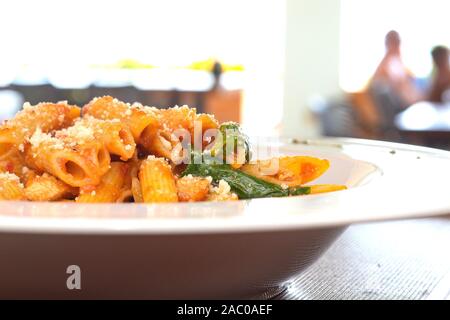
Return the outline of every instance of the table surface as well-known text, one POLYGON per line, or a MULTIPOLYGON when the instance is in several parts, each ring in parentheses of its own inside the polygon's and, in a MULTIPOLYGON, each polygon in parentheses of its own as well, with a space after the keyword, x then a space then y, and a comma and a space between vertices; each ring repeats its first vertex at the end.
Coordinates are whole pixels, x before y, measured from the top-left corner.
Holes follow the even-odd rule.
POLYGON ((450 216, 443 218, 398 221, 356 225, 349 227, 321 258, 293 281, 287 290, 274 299, 298 299, 305 300, 328 299, 443 299, 450 300, 450 216))
POLYGON ((450 132, 450 104, 440 104, 428 102, 420 102, 411 106, 396 116, 395 123, 398 129, 402 131, 429 131, 450 132))

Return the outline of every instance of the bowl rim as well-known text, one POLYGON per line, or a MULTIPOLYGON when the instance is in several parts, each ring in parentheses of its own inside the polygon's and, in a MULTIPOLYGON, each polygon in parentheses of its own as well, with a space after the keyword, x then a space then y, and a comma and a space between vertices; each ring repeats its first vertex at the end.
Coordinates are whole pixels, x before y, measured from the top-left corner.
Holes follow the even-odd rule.
MULTIPOLYGON (((450 213, 450 200, 441 189, 438 193, 425 190, 425 199, 421 200, 409 181, 397 181, 401 177, 405 178, 407 164, 416 164, 413 159, 426 158, 422 163, 431 160, 434 166, 450 166, 450 151, 390 142, 349 138, 298 139, 294 138, 280 138, 277 143, 308 148, 327 148, 337 153, 344 153, 347 147, 355 148, 355 152, 370 151, 384 159, 384 165, 396 167, 402 174, 396 174, 394 170, 389 170, 375 183, 328 194, 309 195, 305 197, 273 198, 217 202, 147 204, 91 204, 9 201, 0 201, 0 232, 52 234, 82 234, 86 235, 103 234, 128 235, 230 233, 255 232, 272 232, 297 229, 330 228, 365 222, 441 216, 450 213), (62 215, 50 216, 28 216, 28 212, 50 212, 55 211, 75 210, 82 214, 68 217, 62 215), (406 188, 413 194, 407 195, 399 192, 398 199, 388 193, 396 188, 406 188), (112 215, 90 217, 88 211, 101 212, 114 212, 118 215, 112 215), (388 197, 390 204, 372 200, 376 197, 388 197), (383 181, 395 184, 386 191, 381 188, 383 181), (165 218, 163 214, 169 212, 176 217, 165 218), (395 153, 403 155, 397 159, 395 153), (282 206, 283 212, 278 211, 282 206)), ((429 186, 432 182, 443 185, 439 179, 450 177, 450 172, 426 181, 429 186)))

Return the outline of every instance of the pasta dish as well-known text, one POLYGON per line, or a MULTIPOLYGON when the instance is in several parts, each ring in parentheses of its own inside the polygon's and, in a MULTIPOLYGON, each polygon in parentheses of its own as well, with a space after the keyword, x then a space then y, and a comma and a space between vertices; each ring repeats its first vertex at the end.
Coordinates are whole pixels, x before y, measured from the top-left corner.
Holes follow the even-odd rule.
POLYGON ((144 106, 138 103, 128 104, 109 96, 91 99, 83 108, 63 102, 32 105, 25 103, 22 110, 13 118, 4 122, 0 127, 0 200, 100 202, 144 202, 148 203, 165 202, 218 201, 270 197, 296 196, 342 190, 346 186, 336 185, 307 185, 322 174, 330 167, 329 161, 304 155, 275 157, 262 160, 253 160, 248 138, 237 123, 229 122, 220 124, 212 115, 196 113, 196 109, 185 106, 166 109, 144 106))

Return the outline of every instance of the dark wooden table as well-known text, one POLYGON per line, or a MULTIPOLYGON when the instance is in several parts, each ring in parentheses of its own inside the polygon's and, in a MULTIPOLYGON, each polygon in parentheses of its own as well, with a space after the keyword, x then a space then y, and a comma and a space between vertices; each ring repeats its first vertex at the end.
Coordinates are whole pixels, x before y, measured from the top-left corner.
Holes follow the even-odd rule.
POLYGON ((450 104, 439 104, 428 102, 420 102, 411 106, 396 116, 395 125, 406 142, 409 143, 422 145, 441 148, 450 149, 450 104))
POLYGON ((329 299, 333 300, 348 299, 443 299, 450 300, 450 216, 441 218, 377 223, 354 225, 347 229, 322 257, 294 280, 285 292, 274 299, 295 299, 306 300, 329 299))

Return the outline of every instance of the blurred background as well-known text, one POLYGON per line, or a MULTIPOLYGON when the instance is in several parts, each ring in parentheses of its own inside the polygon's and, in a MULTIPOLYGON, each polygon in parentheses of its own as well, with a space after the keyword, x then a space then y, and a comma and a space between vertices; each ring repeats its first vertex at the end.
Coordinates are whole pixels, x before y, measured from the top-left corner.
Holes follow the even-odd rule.
POLYGON ((93 97, 108 94, 128 102, 140 101, 145 104, 160 107, 188 104, 202 112, 214 113, 220 121, 231 120, 241 122, 249 134, 261 136, 278 135, 308 138, 322 135, 355 137, 404 142, 450 149, 450 72, 448 48, 450 41, 450 1, 446 0, 218 0, 154 0, 100 1, 5 0, 0 3, 1 48, 0 53, 0 119, 7 119, 13 116, 26 100, 30 102, 67 100, 81 106, 93 97))

